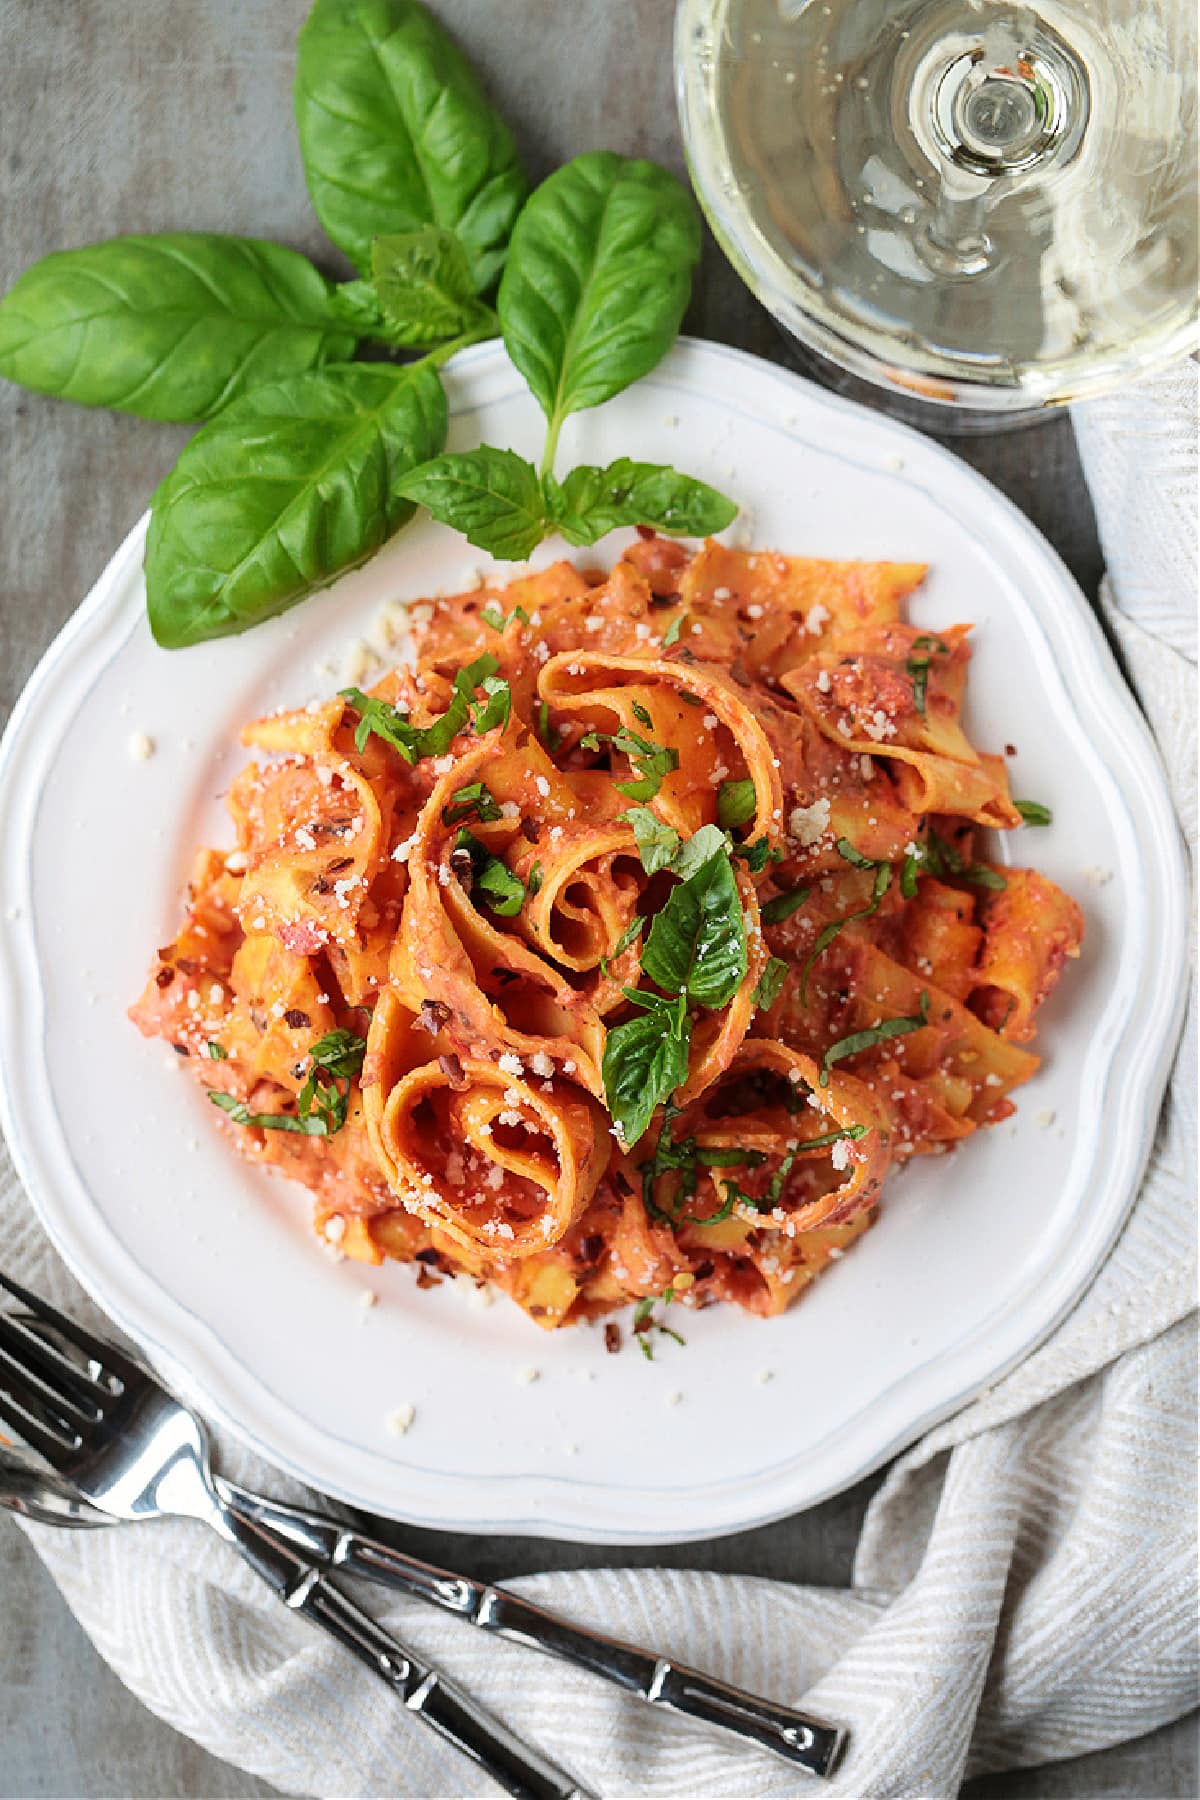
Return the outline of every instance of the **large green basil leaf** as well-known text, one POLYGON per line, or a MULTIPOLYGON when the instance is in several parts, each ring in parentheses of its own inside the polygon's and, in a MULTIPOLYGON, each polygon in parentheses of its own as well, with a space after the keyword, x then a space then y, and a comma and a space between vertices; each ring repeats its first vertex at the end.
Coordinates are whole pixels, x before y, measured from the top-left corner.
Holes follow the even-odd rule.
POLYGON ((484 446, 474 451, 444 454, 402 476, 397 490, 407 499, 427 507, 436 520, 462 532, 471 543, 502 560, 519 561, 526 559, 542 538, 546 528, 543 496, 536 469, 513 451, 484 446))
POLYGON ((156 640, 169 649, 239 632, 286 609, 342 572, 365 561, 412 514, 412 505, 397 493, 397 480, 409 467, 434 455, 444 441, 448 415, 444 393, 434 368, 420 363, 401 367, 379 364, 338 366, 257 388, 196 434, 154 496, 145 560, 149 620, 156 640))
POLYGON ((654 465, 621 458, 606 467, 579 465, 564 477, 555 496, 555 526, 570 543, 581 546, 593 545, 601 536, 623 526, 646 525, 670 535, 709 536, 726 528, 737 515, 737 505, 709 485, 664 465, 654 465))
POLYGON ((643 1136, 656 1109, 687 1079, 691 1027, 682 997, 671 1001, 626 990, 628 997, 648 1009, 608 1032, 601 1066, 607 1105, 626 1147, 632 1147, 643 1136))
POLYGON ((673 889, 653 922, 642 956, 642 970, 649 979, 670 992, 683 993, 707 1007, 725 1006, 745 978, 748 966, 745 927, 740 896, 729 858, 723 848, 673 889))
POLYGON ((299 36, 295 98, 296 117, 311 200, 323 227, 365 275, 370 273, 372 239, 433 224, 453 230, 469 254, 476 289, 483 292, 498 275, 511 229, 528 190, 510 132, 488 101, 470 65, 425 8, 414 0, 316 0, 299 36))
POLYGON ((352 356, 358 334, 336 309, 333 286, 302 255, 269 243, 220 234, 177 233, 154 236, 128 236, 46 257, 23 273, 0 302, 0 374, 29 388, 88 405, 112 408, 159 420, 193 423, 209 418, 254 386, 352 356))
POLYGON ((698 214, 690 195, 672 175, 654 164, 601 151, 581 155, 554 173, 535 191, 516 224, 497 303, 506 347, 550 422, 551 454, 558 427, 567 414, 605 401, 653 368, 674 341, 689 297, 692 269, 699 257, 701 238, 698 214))

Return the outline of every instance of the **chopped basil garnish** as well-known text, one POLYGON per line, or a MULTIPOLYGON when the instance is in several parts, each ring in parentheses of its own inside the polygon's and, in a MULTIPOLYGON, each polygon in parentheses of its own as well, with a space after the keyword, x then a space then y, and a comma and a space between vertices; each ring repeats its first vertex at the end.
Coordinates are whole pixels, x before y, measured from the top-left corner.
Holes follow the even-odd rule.
POLYGON ((918 873, 923 859, 917 851, 909 851, 905 856, 900 875, 900 892, 905 899, 914 899, 918 892, 918 873))
MULTIPOLYGON (((715 1222, 716 1216, 697 1219, 683 1213, 683 1208, 696 1193, 700 1168, 708 1167, 760 1166, 766 1153, 734 1147, 729 1148, 700 1146, 692 1136, 673 1142, 671 1135, 674 1120, 679 1117, 679 1109, 669 1104, 665 1107, 663 1119, 653 1156, 639 1164, 643 1185, 643 1203, 649 1217, 677 1229, 680 1224, 705 1224, 715 1222), (670 1211, 659 1207, 654 1196, 655 1184, 662 1175, 677 1171, 679 1179, 670 1211)), ((728 1216, 728 1208, 721 1216, 728 1216)))
MULTIPOLYGON (((740 895, 730 859, 728 836, 713 825, 704 825, 685 842, 641 806, 623 816, 631 823, 647 873, 669 870, 680 878, 651 922, 641 959, 642 972, 671 998, 635 989, 622 990, 649 1015, 620 1026, 608 1034, 603 1062, 606 1102, 627 1146, 637 1141, 647 1128, 654 1111, 686 1078, 691 1026, 685 1009, 688 999, 711 1009, 726 1005, 746 977, 748 962, 745 922, 740 895)), ((645 921, 633 921, 639 932, 645 921)))
POLYGON ((502 916, 509 917, 519 913, 526 897, 526 888, 502 860, 492 854, 466 828, 460 828, 456 835, 455 851, 467 851, 471 864, 471 891, 480 890, 489 909, 502 916))
POLYGON ((240 1125, 287 1131, 303 1135, 327 1137, 339 1130, 346 1121, 350 1080, 360 1072, 367 1041, 341 1028, 324 1034, 309 1050, 309 1074, 297 1095, 297 1114, 252 1113, 243 1102, 230 1095, 209 1090, 208 1098, 240 1125), (343 1089, 338 1085, 342 1080, 348 1085, 343 1089))
POLYGON ((807 901, 811 892, 810 887, 798 887, 775 896, 764 904, 761 910, 761 919, 764 924, 776 924, 785 921, 807 901))
POLYGON ((499 665, 491 654, 484 654, 467 667, 459 669, 453 677, 453 696, 446 712, 428 727, 415 727, 401 710, 352 686, 339 692, 360 714, 355 733, 355 745, 361 753, 370 734, 378 735, 411 765, 425 758, 444 755, 454 740, 472 721, 477 734, 506 723, 511 710, 511 691, 508 682, 496 679, 499 665), (482 687, 486 698, 482 703, 474 699, 475 690, 482 687))
POLYGON ((689 616, 685 610, 672 619, 662 639, 662 648, 669 648, 678 642, 684 624, 689 616))
POLYGON ((744 861, 749 872, 754 874, 761 873, 768 863, 777 863, 783 860, 783 852, 777 847, 772 847, 764 836, 750 845, 736 844, 732 846, 731 853, 735 858, 744 861))
POLYGON ((685 842, 672 827, 660 820, 649 808, 638 806, 625 812, 620 818, 631 825, 644 870, 649 875, 666 869, 686 879, 713 856, 729 848, 727 836, 714 825, 703 825, 685 842))
POLYGON ((770 1009, 779 995, 789 970, 789 963, 772 955, 764 968, 754 991, 753 1002, 758 1008, 765 1011, 770 1009))
POLYGON ((628 810, 620 817, 632 827, 643 868, 648 875, 669 867, 680 846, 680 836, 673 828, 662 821, 647 807, 639 806, 628 810))
POLYGON ((1004 891, 1007 887, 1007 880, 994 870, 981 863, 974 863, 964 871, 963 879, 969 883, 993 891, 1004 891))
POLYGON ((1040 803, 1024 800, 1015 800, 1014 804, 1024 823, 1031 826, 1050 826, 1053 816, 1050 808, 1040 803))
POLYGON ((800 992, 801 1004, 806 1003, 808 978, 814 964, 848 924, 874 915, 890 885, 892 868, 887 861, 865 857, 846 838, 838 838, 835 847, 844 860, 857 869, 874 871, 872 898, 866 907, 827 924, 820 932, 802 971, 800 992))
POLYGON ((755 782, 750 779, 736 780, 722 780, 718 790, 718 823, 723 829, 732 830, 754 817, 757 805, 755 782))
POLYGON ((515 619, 526 625, 530 623, 529 616, 521 605, 516 606, 511 614, 505 616, 498 606, 490 604, 481 610, 480 617, 492 628, 502 633, 510 621, 515 619))
POLYGON ((503 816, 500 808, 487 786, 480 781, 461 788, 455 791, 450 801, 442 810, 442 822, 447 825, 458 823, 472 816, 483 822, 495 821, 503 816))
POLYGON ((641 934, 645 924, 644 918, 636 913, 619 938, 611 954, 614 959, 619 956, 635 942, 641 934))
POLYGON ((652 923, 642 957, 642 970, 656 985, 672 993, 683 994, 705 1006, 715 1008, 727 1004, 747 974, 747 946, 741 899, 729 859, 723 847, 673 889, 652 923))
POLYGON ((959 852, 931 829, 927 833, 924 849, 923 862, 929 873, 938 878, 956 878, 971 884, 998 891, 1005 889, 1008 883, 997 872, 978 862, 967 865, 959 852))
POLYGON ((206 1053, 210 1060, 224 1061, 228 1059, 228 1052, 222 1045, 210 1039, 206 1044, 206 1053))
POLYGON ((602 1065, 606 1103, 626 1147, 635 1144, 645 1132, 655 1111, 682 1083, 687 1077, 691 1026, 683 994, 669 999, 640 990, 624 988, 625 999, 639 1008, 639 1015, 608 1031, 602 1065))
POLYGON ((656 1330, 670 1337, 680 1345, 685 1347, 686 1341, 680 1334, 655 1317, 654 1309, 660 1298, 665 1307, 675 1299, 674 1287, 668 1284, 661 1297, 645 1297, 636 1302, 633 1317, 633 1331, 645 1358, 653 1361, 653 1352, 649 1339, 650 1331, 656 1330))
POLYGON ((632 708, 635 717, 639 723, 648 726, 652 726, 653 720, 651 715, 645 706, 638 702, 634 702, 632 708))
POLYGON ((679 767, 679 752, 674 748, 657 744, 622 726, 616 734, 589 731, 580 740, 580 748, 597 751, 604 741, 629 759, 638 779, 615 783, 617 791, 630 799, 643 802, 654 798, 660 789, 663 777, 679 767))
POLYGON ((295 1115, 251 1112, 244 1102, 237 1100, 235 1096, 217 1091, 207 1090, 209 1100, 228 1114, 234 1123, 244 1126, 286 1131, 304 1135, 325 1137, 330 1134, 323 1116, 300 1117, 295 1115))
POLYGON ((702 1217, 690 1218, 685 1222, 698 1226, 707 1226, 722 1222, 732 1214, 735 1203, 740 1199, 745 1200, 749 1198, 735 1181, 727 1180, 720 1182, 725 1198, 716 1211, 702 1217))
POLYGON ((543 873, 540 861, 535 861, 530 870, 526 886, 530 897, 535 896, 540 890, 543 884, 543 873))
POLYGON ((852 1034, 836 1042, 825 1051, 818 1084, 823 1088, 828 1086, 830 1070, 833 1064, 896 1037, 908 1034, 928 1025, 929 996, 927 990, 920 994, 918 1015, 901 1017, 885 1021, 878 1026, 852 1034))
POLYGON ((801 1141, 797 1152, 827 1147, 844 1140, 860 1141, 867 1133, 868 1127, 864 1125, 853 1125, 855 1126, 840 1129, 801 1141))
MULTIPOLYGON (((927 655, 923 657, 910 656, 906 664, 906 671, 912 679, 914 704, 921 717, 926 715, 927 688, 931 658, 927 655)), ((930 651, 949 655, 949 647, 941 638, 929 636, 917 636, 913 641, 912 649, 930 651)))
POLYGON ((729 852, 729 839, 717 826, 709 824, 700 827, 692 836, 682 843, 672 860, 670 867, 673 872, 685 881, 693 875, 714 856, 729 852))
POLYGON ((537 728, 538 735, 550 755, 554 755, 561 740, 561 734, 551 723, 548 702, 543 701, 538 705, 537 728))

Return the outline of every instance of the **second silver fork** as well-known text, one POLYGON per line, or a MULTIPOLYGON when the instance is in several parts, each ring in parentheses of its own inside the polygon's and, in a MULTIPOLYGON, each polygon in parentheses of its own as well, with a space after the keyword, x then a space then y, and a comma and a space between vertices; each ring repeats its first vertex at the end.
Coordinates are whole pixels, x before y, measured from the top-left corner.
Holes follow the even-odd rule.
POLYGON ((574 1623, 528 1601, 510 1590, 431 1564, 373 1538, 331 1516, 276 1502, 247 1490, 221 1476, 213 1477, 219 1496, 239 1515, 276 1533, 326 1570, 355 1575, 435 1605, 474 1628, 566 1660, 621 1688, 630 1697, 735 1734, 759 1748, 769 1750, 811 1774, 827 1777, 839 1755, 844 1735, 839 1729, 791 1708, 734 1687, 676 1660, 574 1623))
POLYGON ((328 1580, 321 1567, 268 1527, 243 1517, 220 1493, 211 1471, 206 1433, 201 1421, 115 1346, 95 1337, 0 1271, 0 1285, 90 1363, 86 1370, 43 1335, 0 1310, 0 1423, 19 1436, 102 1513, 134 1521, 164 1515, 199 1519, 232 1544, 286 1605, 331 1635, 385 1684, 403 1706, 481 1767, 509 1793, 530 1800, 589 1800, 584 1790, 550 1760, 530 1747, 461 1690, 419 1662, 328 1580))

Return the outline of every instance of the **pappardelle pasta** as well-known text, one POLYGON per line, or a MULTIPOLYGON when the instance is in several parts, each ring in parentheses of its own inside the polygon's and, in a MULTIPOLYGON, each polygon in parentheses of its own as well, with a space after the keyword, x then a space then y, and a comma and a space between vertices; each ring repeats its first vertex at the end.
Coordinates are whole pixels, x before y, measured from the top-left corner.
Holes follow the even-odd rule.
POLYGON ((199 855, 178 937, 162 949, 133 1017, 143 1032, 167 1039, 206 1089, 243 1154, 278 1168, 313 1190, 317 1231, 353 1258, 418 1261, 423 1283, 446 1271, 494 1282, 547 1329, 665 1294, 692 1307, 730 1300, 760 1316, 778 1313, 871 1222, 889 1166, 946 1149, 1014 1111, 1010 1094, 1035 1071, 1034 1017, 1083 934, 1077 904, 1037 871, 988 862, 977 833, 1020 828, 1003 756, 976 751, 961 726, 970 627, 918 631, 901 616, 922 565, 827 562, 706 544, 698 553, 645 533, 605 576, 567 564, 412 608, 413 656, 373 686, 254 721, 242 738, 257 754, 228 792, 237 846, 199 855))

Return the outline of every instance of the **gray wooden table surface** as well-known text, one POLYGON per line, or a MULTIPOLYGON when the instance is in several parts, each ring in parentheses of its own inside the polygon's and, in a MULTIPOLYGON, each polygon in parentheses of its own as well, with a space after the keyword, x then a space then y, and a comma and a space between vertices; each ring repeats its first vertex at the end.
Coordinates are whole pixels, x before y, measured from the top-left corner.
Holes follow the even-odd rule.
MULTIPOLYGON (((289 111, 294 42, 306 0, 0 0, 0 289, 44 252, 131 230, 216 229, 270 237, 313 254, 333 273, 349 272, 325 241, 308 207, 289 111)), ((273 1792, 214 1759, 145 1712, 95 1654, 14 1524, 0 1520, 0 1796, 240 1796, 273 1792)), ((0 716, 5 716, 35 663, 141 511, 186 434, 178 429, 60 405, 0 384, 0 716)), ((435 0, 437 9, 477 62, 516 130, 535 173, 589 147, 651 155, 683 172, 671 91, 670 0, 435 0)), ((954 447, 1016 501, 1054 544, 1087 593, 1094 596, 1103 563, 1068 421, 1062 419, 1027 432, 961 441, 954 447)), ((698 1566, 834 1585, 845 1583, 872 1480, 809 1512, 764 1530, 671 1551, 618 1552, 622 1560, 698 1566)), ((1183 1796, 1197 1793, 1194 1725, 1188 1721, 1102 1755, 967 1784, 967 1800, 1049 1800, 1087 1796, 1183 1796)), ((709 243, 687 328, 783 361, 785 344, 709 243)), ((487 1576, 606 1561, 597 1548, 411 1534, 419 1549, 487 1576)))

